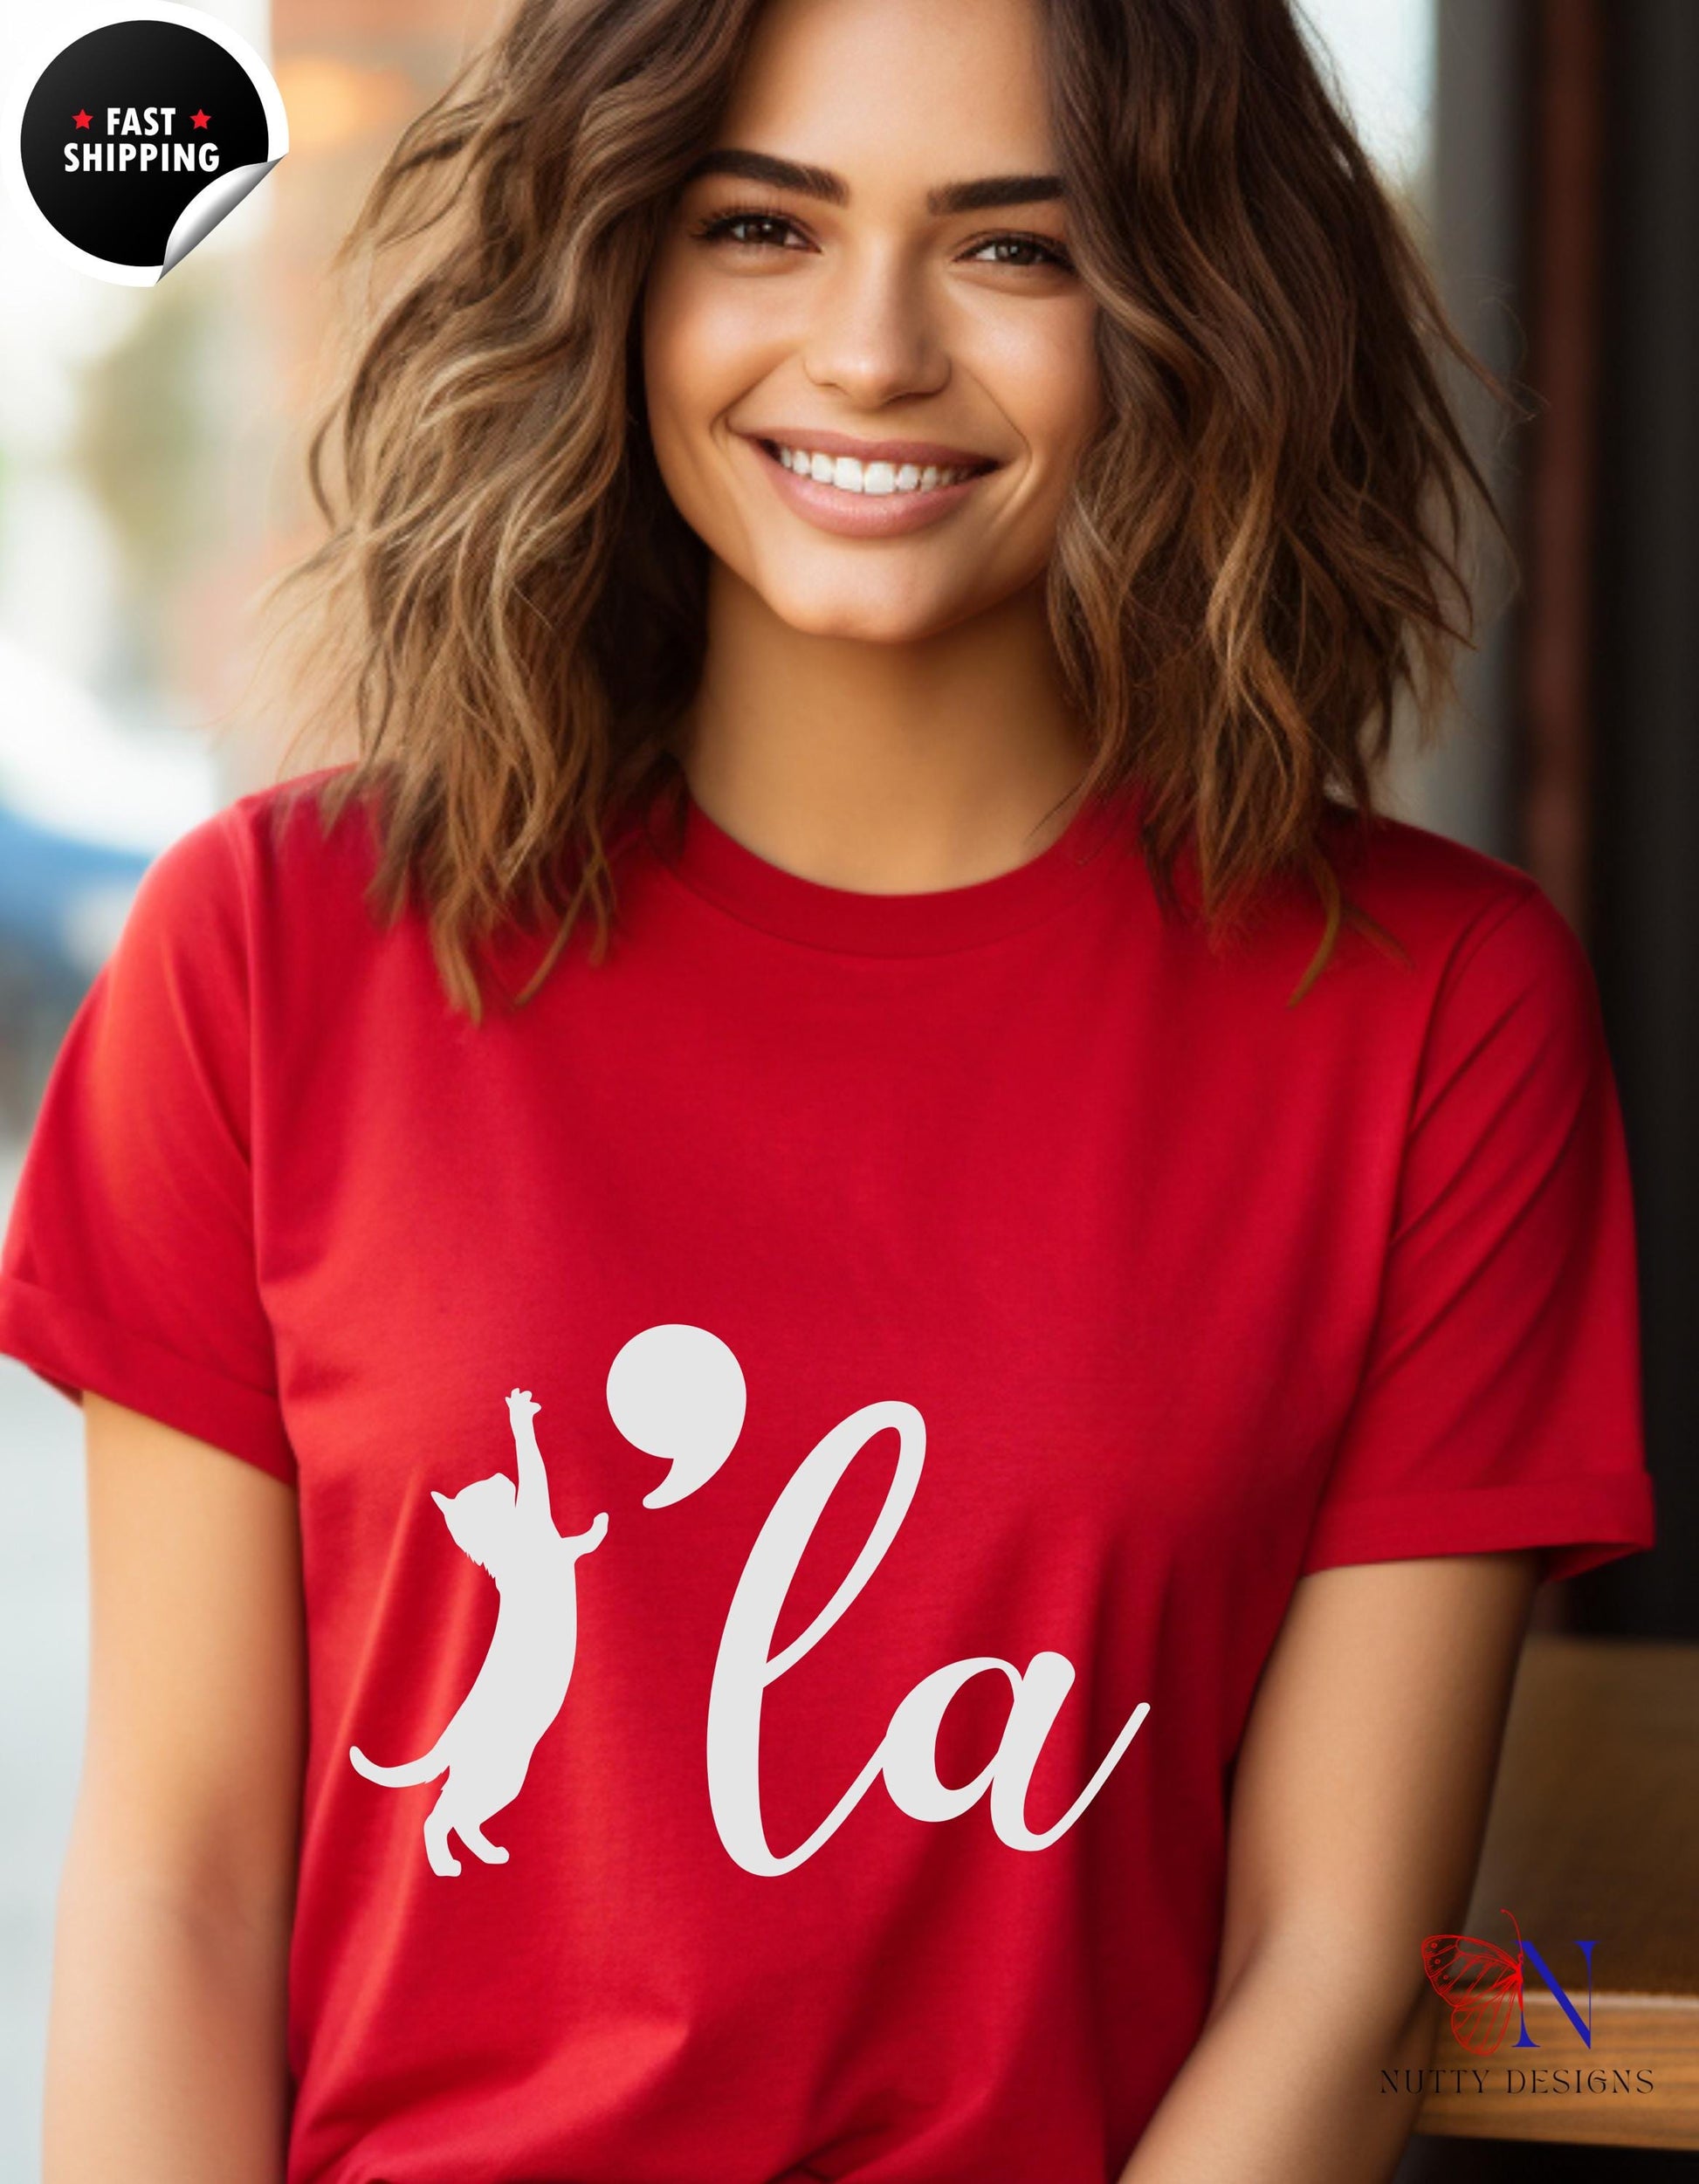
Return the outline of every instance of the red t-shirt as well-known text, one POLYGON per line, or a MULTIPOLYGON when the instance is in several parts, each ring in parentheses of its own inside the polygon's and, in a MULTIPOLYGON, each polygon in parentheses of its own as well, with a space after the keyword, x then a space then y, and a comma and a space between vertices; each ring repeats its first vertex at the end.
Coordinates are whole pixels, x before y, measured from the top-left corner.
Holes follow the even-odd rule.
MULTIPOLYGON (((312 1725, 290 1994, 291 2184, 747 2184, 852 2174, 868 2184, 1100 2184, 1116 2173, 1200 2030, 1218 1949, 1230 1768, 1258 1674, 1299 1576, 1332 1563, 1535 1546, 1560 1576, 1647 1544, 1630 1192, 1615 1092, 1586 955, 1537 886, 1508 865, 1403 823, 1339 844, 1348 888, 1405 947, 1403 964, 1352 930, 1309 994, 1287 1005, 1320 936, 1313 896, 1294 883, 1235 948, 1159 904, 1128 818, 1091 807, 1035 861, 983 883, 930 895, 866 896, 786 874, 691 811, 682 851, 633 850, 608 959, 574 944, 531 1003, 474 1027, 444 1000, 420 913, 384 931, 361 900, 374 843, 364 811, 325 838, 312 807, 275 788, 244 797, 158 858, 61 1051, 29 1153, 3 1255, 0 1344, 65 1389, 91 1388, 260 1466, 299 1491, 312 1725)), ((515 991, 541 944, 515 934, 500 965, 515 991)))

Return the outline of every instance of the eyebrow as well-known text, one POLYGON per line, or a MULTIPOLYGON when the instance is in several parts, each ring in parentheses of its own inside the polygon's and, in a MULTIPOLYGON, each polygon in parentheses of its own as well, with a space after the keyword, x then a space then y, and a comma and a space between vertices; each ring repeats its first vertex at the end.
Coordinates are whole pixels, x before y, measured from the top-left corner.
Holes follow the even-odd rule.
MULTIPOLYGON (((850 201, 849 185, 833 172, 752 150, 726 147, 702 155, 684 177, 684 185, 705 175, 716 174, 766 183, 841 206, 850 201)), ((943 185, 927 191, 927 213, 939 216, 1059 199, 1065 194, 1062 179, 1056 175, 1035 174, 994 176, 943 185)))

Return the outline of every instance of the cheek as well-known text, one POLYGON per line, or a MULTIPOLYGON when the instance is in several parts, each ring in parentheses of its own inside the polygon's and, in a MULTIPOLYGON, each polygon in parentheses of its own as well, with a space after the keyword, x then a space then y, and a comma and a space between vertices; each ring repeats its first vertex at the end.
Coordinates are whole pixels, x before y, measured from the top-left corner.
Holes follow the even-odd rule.
POLYGON ((1104 398, 1096 347, 1096 306, 1070 304, 1051 310, 1037 310, 985 329, 980 368, 985 384, 1020 436, 1034 463, 1036 485, 1047 501, 1060 497, 1082 450, 1102 419, 1104 398))
POLYGON ((773 317, 761 313, 755 284, 729 284, 695 278, 688 264, 658 268, 645 306, 643 349, 646 400, 658 450, 664 444, 678 459, 691 460, 692 444, 765 373, 774 345, 773 317))

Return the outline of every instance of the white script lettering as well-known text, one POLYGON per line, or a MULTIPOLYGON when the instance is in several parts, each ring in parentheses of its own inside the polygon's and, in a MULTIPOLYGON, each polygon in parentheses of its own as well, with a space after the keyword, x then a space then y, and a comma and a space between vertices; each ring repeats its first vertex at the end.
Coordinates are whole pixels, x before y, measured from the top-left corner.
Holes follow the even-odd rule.
POLYGON ((1059 1652, 1039 1652, 1024 1672, 994 1656, 950 1663, 923 1679, 899 1704, 880 1745, 813 1833, 788 1854, 774 1853, 766 1837, 760 1801, 760 1741, 766 1691, 827 1636, 869 1582, 902 1527, 919 1482, 926 1447, 924 1419, 911 1404, 892 1401, 866 1405, 825 1434, 783 1488, 750 1551, 727 1614, 713 1675, 707 1720, 707 1774, 712 1811, 723 1844, 739 1866, 759 1876, 782 1876, 804 1862, 836 1832, 881 1774, 898 1809, 917 1820, 933 1822, 959 1817, 988 1793, 994 1832, 1012 1849, 1045 1849, 1074 1824, 1100 1790, 1149 1713, 1148 1701, 1137 1706, 1083 1789, 1057 1823, 1040 1832, 1028 1827, 1027 1794, 1043 1746, 1076 1677, 1073 1665, 1059 1652), (790 1586, 832 1494, 859 1453, 886 1428, 898 1432, 896 1473, 877 1516, 851 1567, 823 1609, 792 1643, 774 1656, 770 1649, 790 1586), (968 1682, 982 1674, 1001 1674, 1011 1686, 1010 1713, 997 1752, 978 1777, 951 1789, 937 1775, 937 1741, 946 1707, 968 1682))

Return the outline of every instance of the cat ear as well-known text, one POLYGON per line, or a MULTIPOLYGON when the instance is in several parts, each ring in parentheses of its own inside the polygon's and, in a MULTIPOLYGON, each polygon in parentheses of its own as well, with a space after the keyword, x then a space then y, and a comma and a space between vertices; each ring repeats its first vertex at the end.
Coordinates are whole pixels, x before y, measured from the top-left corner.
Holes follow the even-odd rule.
POLYGON ((451 1506, 450 1499, 437 1490, 431 1491, 431 1497, 446 1516, 451 1506))

